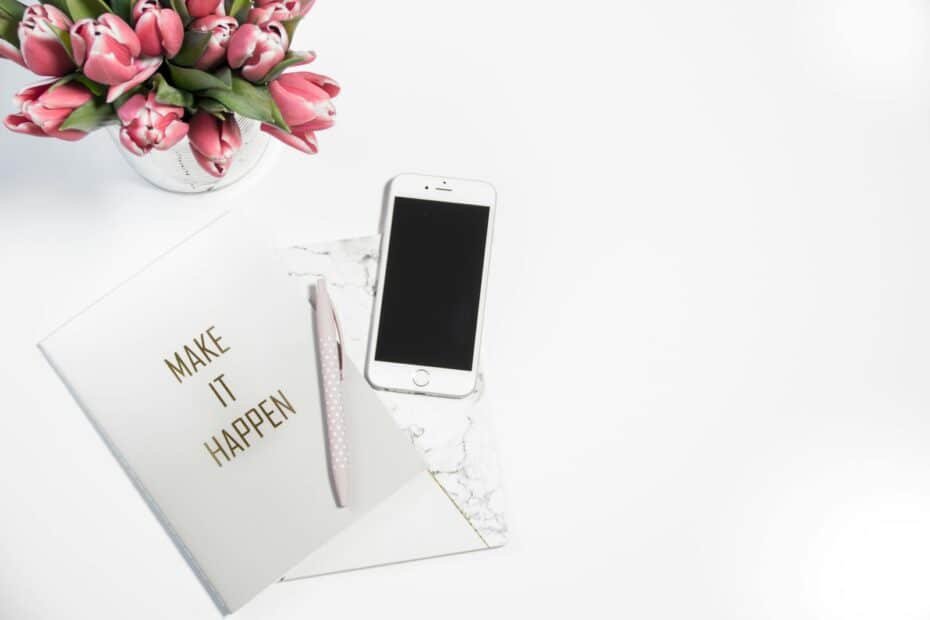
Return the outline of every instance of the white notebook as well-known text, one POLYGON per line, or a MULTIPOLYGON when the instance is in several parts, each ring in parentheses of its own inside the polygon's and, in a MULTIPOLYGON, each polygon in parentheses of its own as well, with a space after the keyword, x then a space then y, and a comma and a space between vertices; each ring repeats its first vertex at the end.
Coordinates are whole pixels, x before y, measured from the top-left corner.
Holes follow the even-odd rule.
POLYGON ((306 295, 290 283, 270 249, 245 231, 250 226, 237 215, 227 215, 190 238, 59 328, 38 345, 179 548, 222 612, 232 612, 424 470, 424 465, 406 435, 398 429, 376 398, 359 395, 348 419, 352 448, 349 509, 336 508, 328 477, 311 315, 306 295))

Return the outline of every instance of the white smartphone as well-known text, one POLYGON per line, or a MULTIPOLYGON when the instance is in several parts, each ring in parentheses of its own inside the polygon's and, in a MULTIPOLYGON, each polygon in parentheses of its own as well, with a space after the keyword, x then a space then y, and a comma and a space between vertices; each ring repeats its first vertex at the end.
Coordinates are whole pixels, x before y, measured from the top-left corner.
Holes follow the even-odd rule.
POLYGON ((369 383, 381 389, 448 397, 463 397, 475 390, 496 198, 494 187, 481 181, 408 174, 392 178, 387 188, 379 269, 366 371, 369 383))

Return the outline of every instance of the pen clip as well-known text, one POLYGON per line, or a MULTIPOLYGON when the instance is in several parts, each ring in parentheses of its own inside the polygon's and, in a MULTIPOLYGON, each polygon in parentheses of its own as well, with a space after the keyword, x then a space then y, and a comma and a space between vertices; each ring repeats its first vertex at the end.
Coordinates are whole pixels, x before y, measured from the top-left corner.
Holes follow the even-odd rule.
POLYGON ((330 304, 330 308, 335 326, 337 335, 337 346, 339 369, 339 378, 341 382, 344 378, 344 339, 340 321, 334 307, 330 304))
POLYGON ((323 319, 321 312, 328 310, 335 328, 336 334, 336 341, 339 370, 339 379, 341 382, 344 378, 344 338, 339 319, 327 290, 326 282, 324 278, 320 276, 315 288, 315 303, 311 295, 311 301, 318 318, 323 319))

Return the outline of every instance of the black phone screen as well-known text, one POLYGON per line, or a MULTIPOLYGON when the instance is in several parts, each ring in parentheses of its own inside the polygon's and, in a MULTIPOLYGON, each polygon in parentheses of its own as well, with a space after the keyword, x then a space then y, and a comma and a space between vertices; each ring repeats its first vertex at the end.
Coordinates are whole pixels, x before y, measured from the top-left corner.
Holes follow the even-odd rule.
POLYGON ((472 370, 490 211, 490 207, 397 197, 394 204, 375 356, 380 361, 463 370, 472 370))

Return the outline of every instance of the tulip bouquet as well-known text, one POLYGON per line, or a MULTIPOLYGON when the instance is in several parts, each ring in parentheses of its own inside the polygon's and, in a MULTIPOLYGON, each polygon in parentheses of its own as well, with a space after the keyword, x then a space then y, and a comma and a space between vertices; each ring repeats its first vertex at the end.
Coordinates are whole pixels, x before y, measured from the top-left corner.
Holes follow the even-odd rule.
POLYGON ((5 126, 14 132, 76 141, 100 126, 119 123, 120 142, 129 152, 142 157, 153 149, 167 150, 187 136, 192 153, 201 167, 216 178, 225 175, 242 141, 235 114, 261 122, 261 129, 292 147, 311 154, 318 150, 315 132, 332 126, 335 113, 331 100, 340 90, 335 80, 308 71, 284 72, 313 60, 314 52, 289 50, 296 27, 316 0, 109 0, 50 0, 45 4, 24 5, 16 0, 0 0, 0 55, 50 80, 21 90, 14 99, 21 111, 5 118, 5 126))

